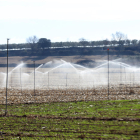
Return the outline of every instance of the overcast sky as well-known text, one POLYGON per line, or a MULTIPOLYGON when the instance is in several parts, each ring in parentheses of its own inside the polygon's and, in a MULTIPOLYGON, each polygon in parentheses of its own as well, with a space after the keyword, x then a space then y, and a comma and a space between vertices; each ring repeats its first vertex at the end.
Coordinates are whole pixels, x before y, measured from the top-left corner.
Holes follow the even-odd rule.
POLYGON ((140 1, 138 0, 0 0, 0 44, 6 44, 6 38, 10 38, 10 43, 26 43, 26 39, 30 36, 36 35, 39 38, 46 38, 51 39, 52 42, 59 41, 79 41, 80 38, 84 38, 89 41, 92 40, 111 39, 111 34, 119 31, 127 35, 129 39, 136 39, 140 40, 140 7, 139 9, 140 1))

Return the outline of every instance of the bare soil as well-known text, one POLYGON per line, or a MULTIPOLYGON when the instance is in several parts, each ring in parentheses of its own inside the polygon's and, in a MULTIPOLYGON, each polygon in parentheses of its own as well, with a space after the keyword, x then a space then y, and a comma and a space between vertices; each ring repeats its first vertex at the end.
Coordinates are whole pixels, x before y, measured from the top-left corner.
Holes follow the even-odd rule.
MULTIPOLYGON (((28 64, 32 64, 34 60, 35 62, 36 60, 36 64, 40 64, 45 63, 49 61, 52 61, 54 59, 62 59, 68 62, 77 63, 78 61, 85 60, 89 60, 98 61, 107 60, 107 55, 93 55, 95 56, 89 55, 83 55, 85 56, 80 55, 77 55, 73 56, 13 56, 8 57, 9 63, 10 64, 14 63, 16 64, 20 64, 18 63, 24 62, 28 64)), ((0 64, 6 64, 7 62, 7 57, 0 57, 0 64)), ((116 59, 117 57, 116 55, 112 55, 111 57, 110 55, 110 59, 116 59)))

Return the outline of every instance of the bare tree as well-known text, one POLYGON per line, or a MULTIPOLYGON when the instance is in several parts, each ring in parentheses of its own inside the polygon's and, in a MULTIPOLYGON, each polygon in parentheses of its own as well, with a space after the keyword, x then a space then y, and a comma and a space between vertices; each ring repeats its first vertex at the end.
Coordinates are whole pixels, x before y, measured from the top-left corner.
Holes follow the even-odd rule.
POLYGON ((29 43, 29 45, 30 45, 32 50, 36 49, 38 40, 40 40, 35 36, 31 36, 33 37, 30 37, 26 39, 27 43, 29 43))
POLYGON ((114 33, 116 34, 112 34, 112 40, 116 40, 118 42, 119 46, 123 46, 125 42, 127 39, 127 35, 124 35, 126 34, 119 32, 114 33))
POLYGON ((80 44, 84 47, 88 46, 89 44, 88 40, 87 42, 86 39, 82 38, 80 38, 79 41, 80 44))

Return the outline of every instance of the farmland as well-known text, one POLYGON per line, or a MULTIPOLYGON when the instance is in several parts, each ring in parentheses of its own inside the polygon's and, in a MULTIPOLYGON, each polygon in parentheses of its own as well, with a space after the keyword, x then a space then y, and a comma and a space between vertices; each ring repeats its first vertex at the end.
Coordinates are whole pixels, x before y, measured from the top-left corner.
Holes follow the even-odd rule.
MULTIPOLYGON (((33 104, 35 103, 27 104, 12 104, 8 106, 8 113, 6 117, 1 114, 0 119, 1 139, 8 139, 12 138, 17 139, 59 139, 140 139, 140 100, 119 100, 117 101, 90 101, 68 102, 59 102, 39 103, 33 104)), ((4 105, 0 105, 1 111, 6 107, 4 105)))
POLYGON ((1 68, 0 79, 0 139, 73 139, 140 139, 140 78, 139 67, 135 67, 122 62, 113 60, 108 62, 107 61, 94 64, 97 67, 89 68, 85 67, 79 64, 71 63, 62 59, 46 62, 48 63, 41 64, 37 67, 29 67, 25 64, 21 63, 15 67, 9 67, 7 97, 7 113, 5 116, 6 102, 6 89, 5 85, 6 81, 6 75, 5 68, 1 68))

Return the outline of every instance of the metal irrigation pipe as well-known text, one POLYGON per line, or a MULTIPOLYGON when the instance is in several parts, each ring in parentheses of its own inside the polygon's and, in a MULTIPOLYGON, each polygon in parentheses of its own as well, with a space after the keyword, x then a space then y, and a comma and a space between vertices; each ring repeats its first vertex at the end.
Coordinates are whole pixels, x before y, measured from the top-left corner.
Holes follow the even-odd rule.
POLYGON ((34 97, 35 95, 35 61, 33 61, 34 63, 34 97))
POLYGON ((109 48, 107 49, 108 53, 108 101, 109 99, 109 48))
POLYGON ((121 71, 122 73, 121 69, 122 67, 121 66, 121 62, 120 65, 120 79, 119 90, 121 93, 121 89, 122 79, 122 74, 121 71))
POLYGON ((20 70, 20 80, 21 92, 22 94, 22 86, 21 75, 21 67, 20 70))
POLYGON ((131 77, 132 75, 130 71, 130 73, 130 91, 131 89, 131 77))
POLYGON ((7 70, 6 83, 6 104, 5 113, 5 117, 7 114, 7 95, 8 83, 8 47, 9 39, 7 37, 7 70))
POLYGON ((67 77, 68 73, 66 73, 66 89, 67 87, 67 77))
POLYGON ((135 84, 134 83, 135 79, 134 70, 133 73, 133 89, 135 84))
POLYGON ((79 90, 81 85, 80 84, 80 72, 79 75, 79 90))
POLYGON ((12 72, 11 74, 11 84, 10 85, 12 89, 12 72))
POLYGON ((125 80, 125 93, 127 90, 127 82, 126 79, 127 81, 126 76, 126 70, 124 66, 124 68, 125 80))
POLYGON ((49 87, 49 71, 48 73, 48 89, 49 87))

